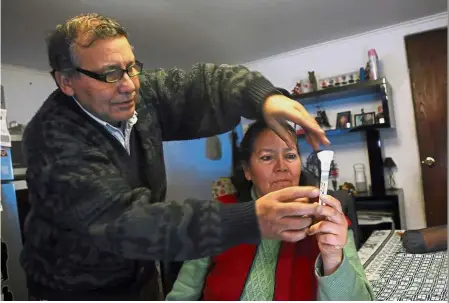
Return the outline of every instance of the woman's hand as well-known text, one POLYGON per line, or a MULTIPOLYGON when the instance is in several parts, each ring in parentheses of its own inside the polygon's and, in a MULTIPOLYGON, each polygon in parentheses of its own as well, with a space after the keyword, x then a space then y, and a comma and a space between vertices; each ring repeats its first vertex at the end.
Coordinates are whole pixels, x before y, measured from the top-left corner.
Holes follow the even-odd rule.
POLYGON ((308 233, 310 235, 316 235, 323 262, 323 267, 324 275, 331 275, 339 266, 343 259, 343 248, 346 244, 347 240, 347 234, 348 224, 342 210, 341 203, 336 199, 328 195, 322 197, 322 201, 327 205, 317 205, 315 217, 319 222, 311 226, 308 233))

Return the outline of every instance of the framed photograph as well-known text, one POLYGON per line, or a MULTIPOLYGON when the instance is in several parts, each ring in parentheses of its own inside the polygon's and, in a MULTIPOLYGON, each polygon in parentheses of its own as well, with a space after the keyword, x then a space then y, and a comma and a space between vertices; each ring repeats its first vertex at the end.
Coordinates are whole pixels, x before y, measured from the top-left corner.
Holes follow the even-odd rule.
POLYGON ((346 128, 351 128, 352 126, 351 115, 351 111, 344 111, 346 112, 341 112, 337 114, 336 127, 337 129, 346 128))
POLYGON ((375 112, 367 112, 369 113, 365 113, 354 115, 354 122, 355 126, 370 125, 375 124, 375 112))

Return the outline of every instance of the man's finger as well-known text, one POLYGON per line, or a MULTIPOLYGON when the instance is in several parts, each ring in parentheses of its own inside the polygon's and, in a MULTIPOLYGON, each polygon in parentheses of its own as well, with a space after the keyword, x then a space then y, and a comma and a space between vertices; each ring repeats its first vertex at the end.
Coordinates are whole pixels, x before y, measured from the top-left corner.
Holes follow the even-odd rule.
POLYGON ((286 143, 288 147, 292 149, 296 149, 296 142, 293 140, 292 135, 288 130, 287 127, 287 123, 285 122, 279 122, 279 121, 275 119, 271 119, 268 124, 273 131, 286 143))
POLYGON ((286 118, 295 123, 301 125, 301 127, 305 128, 313 132, 322 132, 324 135, 324 130, 321 129, 321 128, 315 119, 305 108, 305 107, 295 100, 289 99, 293 101, 292 105, 293 105, 294 110, 290 111, 286 113, 286 118))
MULTIPOLYGON (((325 132, 318 124, 314 117, 311 116, 309 112, 305 109, 303 105, 296 101, 287 97, 282 97, 285 107, 285 109, 282 114, 282 119, 290 121, 299 125, 306 131, 310 133, 312 140, 312 145, 316 151, 319 147, 320 142, 325 145, 329 145, 330 143, 326 136, 325 132), (314 140, 317 141, 318 146, 316 146, 314 140)), ((279 128, 279 125, 272 127, 270 126, 283 140, 287 142, 283 133, 279 128)), ((275 124, 278 124, 278 120, 275 124)), ((288 143, 286 144, 291 147, 288 143)))
POLYGON ((319 143, 312 134, 306 131, 305 132, 305 137, 307 142, 314 150, 318 150, 320 146, 319 147, 319 143))
POLYGON ((288 119, 297 124, 302 125, 300 126, 313 135, 322 143, 326 145, 330 144, 329 140, 326 137, 325 131, 320 127, 315 118, 310 115, 304 107, 300 103, 296 102, 294 104, 296 111, 289 112, 287 115, 288 119))
POLYGON ((309 144, 313 146, 315 150, 319 149, 319 144, 330 145, 330 142, 326 136, 326 135, 325 131, 321 128, 313 117, 309 118, 311 119, 304 119, 304 121, 307 121, 306 124, 301 125, 304 130, 306 135, 306 139, 309 144))
POLYGON ((294 186, 286 188, 270 193, 270 194, 272 198, 281 202, 289 202, 294 201, 299 198, 305 198, 303 197, 313 198, 318 197, 320 193, 318 188, 311 186, 294 186))
POLYGON ((276 214, 277 218, 287 217, 298 216, 312 216, 316 214, 316 211, 317 205, 298 202, 292 202, 288 203, 280 203, 276 208, 276 214))
POLYGON ((291 202, 297 202, 306 203, 310 203, 310 199, 307 197, 300 197, 302 198, 298 198, 291 202))
POLYGON ((319 149, 319 144, 330 145, 330 141, 327 139, 325 131, 320 128, 319 130, 312 129, 307 132, 310 137, 310 141, 313 142, 308 144, 311 144, 313 147, 313 144, 316 144, 317 148, 315 148, 315 150, 319 149))
POLYGON ((312 224, 312 220, 310 217, 288 216, 289 217, 284 217, 279 220, 280 229, 283 230, 290 230, 294 231, 295 230, 301 230, 305 228, 310 226, 312 224))
POLYGON ((320 134, 325 137, 325 132, 319 126, 313 118, 309 119, 302 116, 304 115, 299 111, 295 111, 287 115, 289 120, 299 125, 306 131, 309 133, 316 134, 320 134))

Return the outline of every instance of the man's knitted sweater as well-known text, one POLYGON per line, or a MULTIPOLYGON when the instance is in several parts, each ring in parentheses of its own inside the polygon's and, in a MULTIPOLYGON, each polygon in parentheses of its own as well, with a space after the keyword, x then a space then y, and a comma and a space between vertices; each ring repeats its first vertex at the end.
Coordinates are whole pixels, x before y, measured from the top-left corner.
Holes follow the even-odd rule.
POLYGON ((215 255, 233 246, 243 243, 257 243, 260 239, 254 203, 226 205, 217 202, 188 199, 184 201, 164 201, 166 190, 166 179, 162 145, 162 141, 201 138, 229 131, 239 123, 241 116, 251 119, 260 118, 262 103, 268 95, 277 92, 272 84, 259 74, 240 66, 197 64, 188 72, 177 69, 145 71, 140 75, 141 86, 140 101, 136 106, 138 121, 134 127, 134 149, 130 157, 140 155, 137 173, 129 169, 126 152, 104 129, 77 106, 73 100, 58 89, 52 93, 27 126, 23 141, 28 168, 27 181, 30 194, 31 210, 25 222, 25 240, 21 261, 27 275, 30 289, 42 287, 52 290, 73 293, 106 289, 112 290, 137 280, 135 276, 153 266, 135 260, 186 260, 215 255))

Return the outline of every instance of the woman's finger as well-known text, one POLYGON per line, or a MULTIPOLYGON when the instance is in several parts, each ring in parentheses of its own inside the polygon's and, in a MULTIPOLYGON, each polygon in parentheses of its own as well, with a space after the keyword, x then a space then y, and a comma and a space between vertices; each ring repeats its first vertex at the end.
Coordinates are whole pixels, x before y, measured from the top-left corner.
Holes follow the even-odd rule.
POLYGON ((343 247, 345 246, 337 245, 330 245, 322 243, 320 243, 323 247, 324 245, 324 250, 327 251, 337 250, 345 248, 343 247))
POLYGON ((320 215, 316 213, 316 207, 317 209, 320 204, 316 201, 318 201, 318 199, 312 199, 312 202, 314 203, 309 203, 315 207, 315 213, 313 215, 313 222, 314 224, 321 221, 325 220, 325 217, 320 215))
POLYGON ((321 234, 316 237, 318 242, 322 244, 324 244, 334 246, 344 247, 346 244, 346 238, 332 234, 321 234))
POLYGON ((283 241, 292 242, 297 242, 303 239, 307 236, 308 228, 301 230, 286 230, 281 232, 280 235, 283 241))
POLYGON ((316 209, 316 215, 320 216, 321 217, 325 217, 326 220, 339 224, 343 225, 346 223, 347 225, 347 222, 343 214, 334 208, 330 207, 326 205, 319 205, 316 209))
POLYGON ((327 205, 337 210, 341 213, 343 213, 342 207, 340 201, 337 199, 329 195, 324 195, 322 196, 321 197, 322 201, 327 205))
POLYGON ((339 235, 343 232, 341 227, 342 226, 335 223, 328 221, 321 221, 317 223, 311 226, 310 226, 308 234, 312 235, 320 233, 333 234, 338 236, 339 235))

